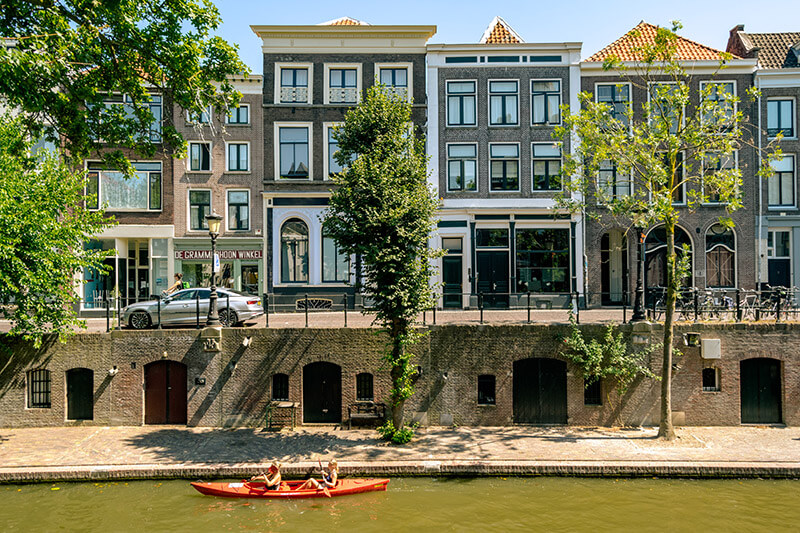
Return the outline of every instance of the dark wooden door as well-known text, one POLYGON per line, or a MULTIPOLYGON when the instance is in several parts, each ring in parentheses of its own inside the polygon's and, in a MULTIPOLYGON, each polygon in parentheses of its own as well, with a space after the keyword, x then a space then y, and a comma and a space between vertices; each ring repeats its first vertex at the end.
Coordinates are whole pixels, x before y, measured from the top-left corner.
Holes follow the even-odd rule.
POLYGON ((187 370, 184 364, 174 361, 156 361, 145 366, 145 424, 185 424, 187 420, 187 370))
POLYGON ((513 417, 515 423, 532 424, 567 424, 567 400, 566 363, 555 359, 547 358, 531 358, 515 361, 513 367, 513 417))
POLYGON ((478 293, 483 293, 484 297, 483 306, 491 308, 509 308, 509 251, 478 251, 477 255, 477 287, 478 293))
POLYGON ((66 371, 67 393, 67 419, 72 420, 93 420, 93 371, 86 368, 76 368, 66 371))
POLYGON ((462 308, 463 279, 462 270, 462 256, 446 256, 442 258, 443 292, 443 306, 446 308, 462 308))
POLYGON ((790 259, 786 258, 772 258, 768 260, 768 284, 774 287, 791 287, 790 276, 790 259))
POLYGON ((740 362, 741 404, 741 423, 782 423, 781 408, 781 379, 780 362, 774 359, 764 358, 747 359, 740 362))
POLYGON ((341 367, 335 364, 326 362, 315 362, 305 366, 303 372, 303 420, 307 423, 337 423, 341 421, 341 367))

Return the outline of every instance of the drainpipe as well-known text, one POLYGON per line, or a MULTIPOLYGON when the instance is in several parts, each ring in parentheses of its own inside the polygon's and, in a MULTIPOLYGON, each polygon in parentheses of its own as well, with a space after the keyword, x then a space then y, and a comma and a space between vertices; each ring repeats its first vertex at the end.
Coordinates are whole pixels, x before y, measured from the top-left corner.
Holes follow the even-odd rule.
MULTIPOLYGON (((758 211, 757 266, 757 284, 756 289, 761 289, 763 274, 762 270, 763 256, 763 218, 762 214, 763 206, 763 185, 760 175, 757 177, 758 189, 758 211)), ((761 171, 762 161, 762 103, 760 78, 755 74, 756 81, 756 86, 759 92, 757 100, 758 110, 758 152, 757 156, 758 162, 758 170, 761 171)))

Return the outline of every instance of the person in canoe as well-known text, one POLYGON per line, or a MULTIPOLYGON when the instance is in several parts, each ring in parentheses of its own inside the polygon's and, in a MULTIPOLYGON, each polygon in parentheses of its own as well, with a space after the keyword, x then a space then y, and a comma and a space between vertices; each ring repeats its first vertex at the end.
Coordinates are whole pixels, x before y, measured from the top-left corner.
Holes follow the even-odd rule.
POLYGON ((313 488, 324 491, 335 488, 338 478, 338 464, 336 460, 329 460, 327 469, 322 469, 322 477, 320 482, 313 478, 309 479, 299 486, 294 490, 301 490, 313 488))
POLYGON ((276 490, 280 489, 281 485, 280 463, 274 461, 270 466, 267 473, 263 472, 250 478, 250 482, 259 482, 263 481, 265 484, 265 490, 276 490))

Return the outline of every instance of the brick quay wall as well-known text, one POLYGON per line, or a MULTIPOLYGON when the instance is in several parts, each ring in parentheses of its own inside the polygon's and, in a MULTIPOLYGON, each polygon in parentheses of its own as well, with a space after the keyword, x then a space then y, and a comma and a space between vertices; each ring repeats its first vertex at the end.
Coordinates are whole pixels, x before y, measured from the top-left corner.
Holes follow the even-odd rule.
MULTIPOLYGON (((288 375, 288 400, 295 403, 298 424, 308 419, 311 403, 318 407, 320 391, 304 389, 304 376, 310 364, 324 362, 341 372, 340 383, 334 387, 338 412, 326 414, 346 425, 349 405, 356 402, 358 374, 372 374, 374 401, 386 401, 390 388, 389 369, 383 361, 386 336, 375 329, 261 329, 234 328, 222 330, 217 346, 197 330, 129 331, 77 335, 62 343, 50 339, 40 349, 4 337, 0 372, 0 427, 91 425, 105 426, 146 424, 145 368, 152 363, 171 360, 186 370, 185 418, 188 426, 232 427, 237 426, 263 426, 271 400, 274 374, 288 375), (67 376, 72 369, 91 370, 91 420, 69 420, 68 397, 76 393, 67 376), (31 370, 49 370, 49 407, 32 407, 30 389, 31 370)), ((548 374, 514 376, 516 362, 534 358, 566 361, 561 354, 569 326, 552 324, 519 326, 432 326, 414 349, 420 371, 414 396, 406 403, 406 418, 430 426, 508 426, 519 420, 523 402, 534 409, 560 408, 561 399, 553 400, 549 380, 566 382, 566 424, 584 426, 652 425, 658 422, 660 381, 641 379, 621 398, 615 393, 613 383, 602 383, 602 405, 585 405, 584 383, 579 370, 568 362, 563 376, 548 374), (478 376, 494 376, 494 403, 478 404, 478 376), (539 391, 532 395, 524 392, 532 387, 539 391)), ((676 423, 684 425, 741 425, 743 402, 753 402, 742 397, 755 380, 773 379, 780 424, 800 425, 800 324, 696 324, 677 327, 676 346, 683 354, 674 358, 673 405, 676 423), (703 358, 699 347, 685 345, 683 333, 696 332, 702 340, 720 340, 719 359, 703 358), (771 361, 774 376, 746 375, 742 360, 771 361), (717 375, 716 390, 704 390, 703 369, 713 368, 717 375)), ((664 330, 658 325, 620 325, 627 341, 634 347, 646 342, 659 342, 664 330)), ((585 336, 601 338, 605 326, 581 325, 585 336)), ((660 351, 655 351, 649 361, 655 373, 660 374, 660 351)))

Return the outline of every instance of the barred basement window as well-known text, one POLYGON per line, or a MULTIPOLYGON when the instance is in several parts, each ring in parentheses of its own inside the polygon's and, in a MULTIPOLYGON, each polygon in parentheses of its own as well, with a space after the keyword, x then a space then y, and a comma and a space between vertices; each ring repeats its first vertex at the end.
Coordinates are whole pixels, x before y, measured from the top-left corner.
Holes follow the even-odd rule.
POLYGON ((702 390, 705 392, 715 392, 720 391, 719 374, 719 370, 716 368, 704 368, 702 371, 702 390))
POLYGON ((494 375, 478 375, 478 405, 495 405, 496 403, 495 395, 496 383, 496 379, 494 375))
POLYGON ((28 387, 28 408, 51 408, 51 382, 50 371, 46 369, 36 369, 28 372, 28 377, 27 381, 28 387))
POLYGON ((602 381, 599 379, 589 384, 584 383, 584 405, 598 406, 602 405, 602 381))
POLYGON ((289 379, 287 374, 273 374, 272 385, 272 401, 289 401, 289 379))
POLYGON ((369 373, 361 373, 356 376, 356 401, 374 401, 373 380, 373 376, 369 373))

